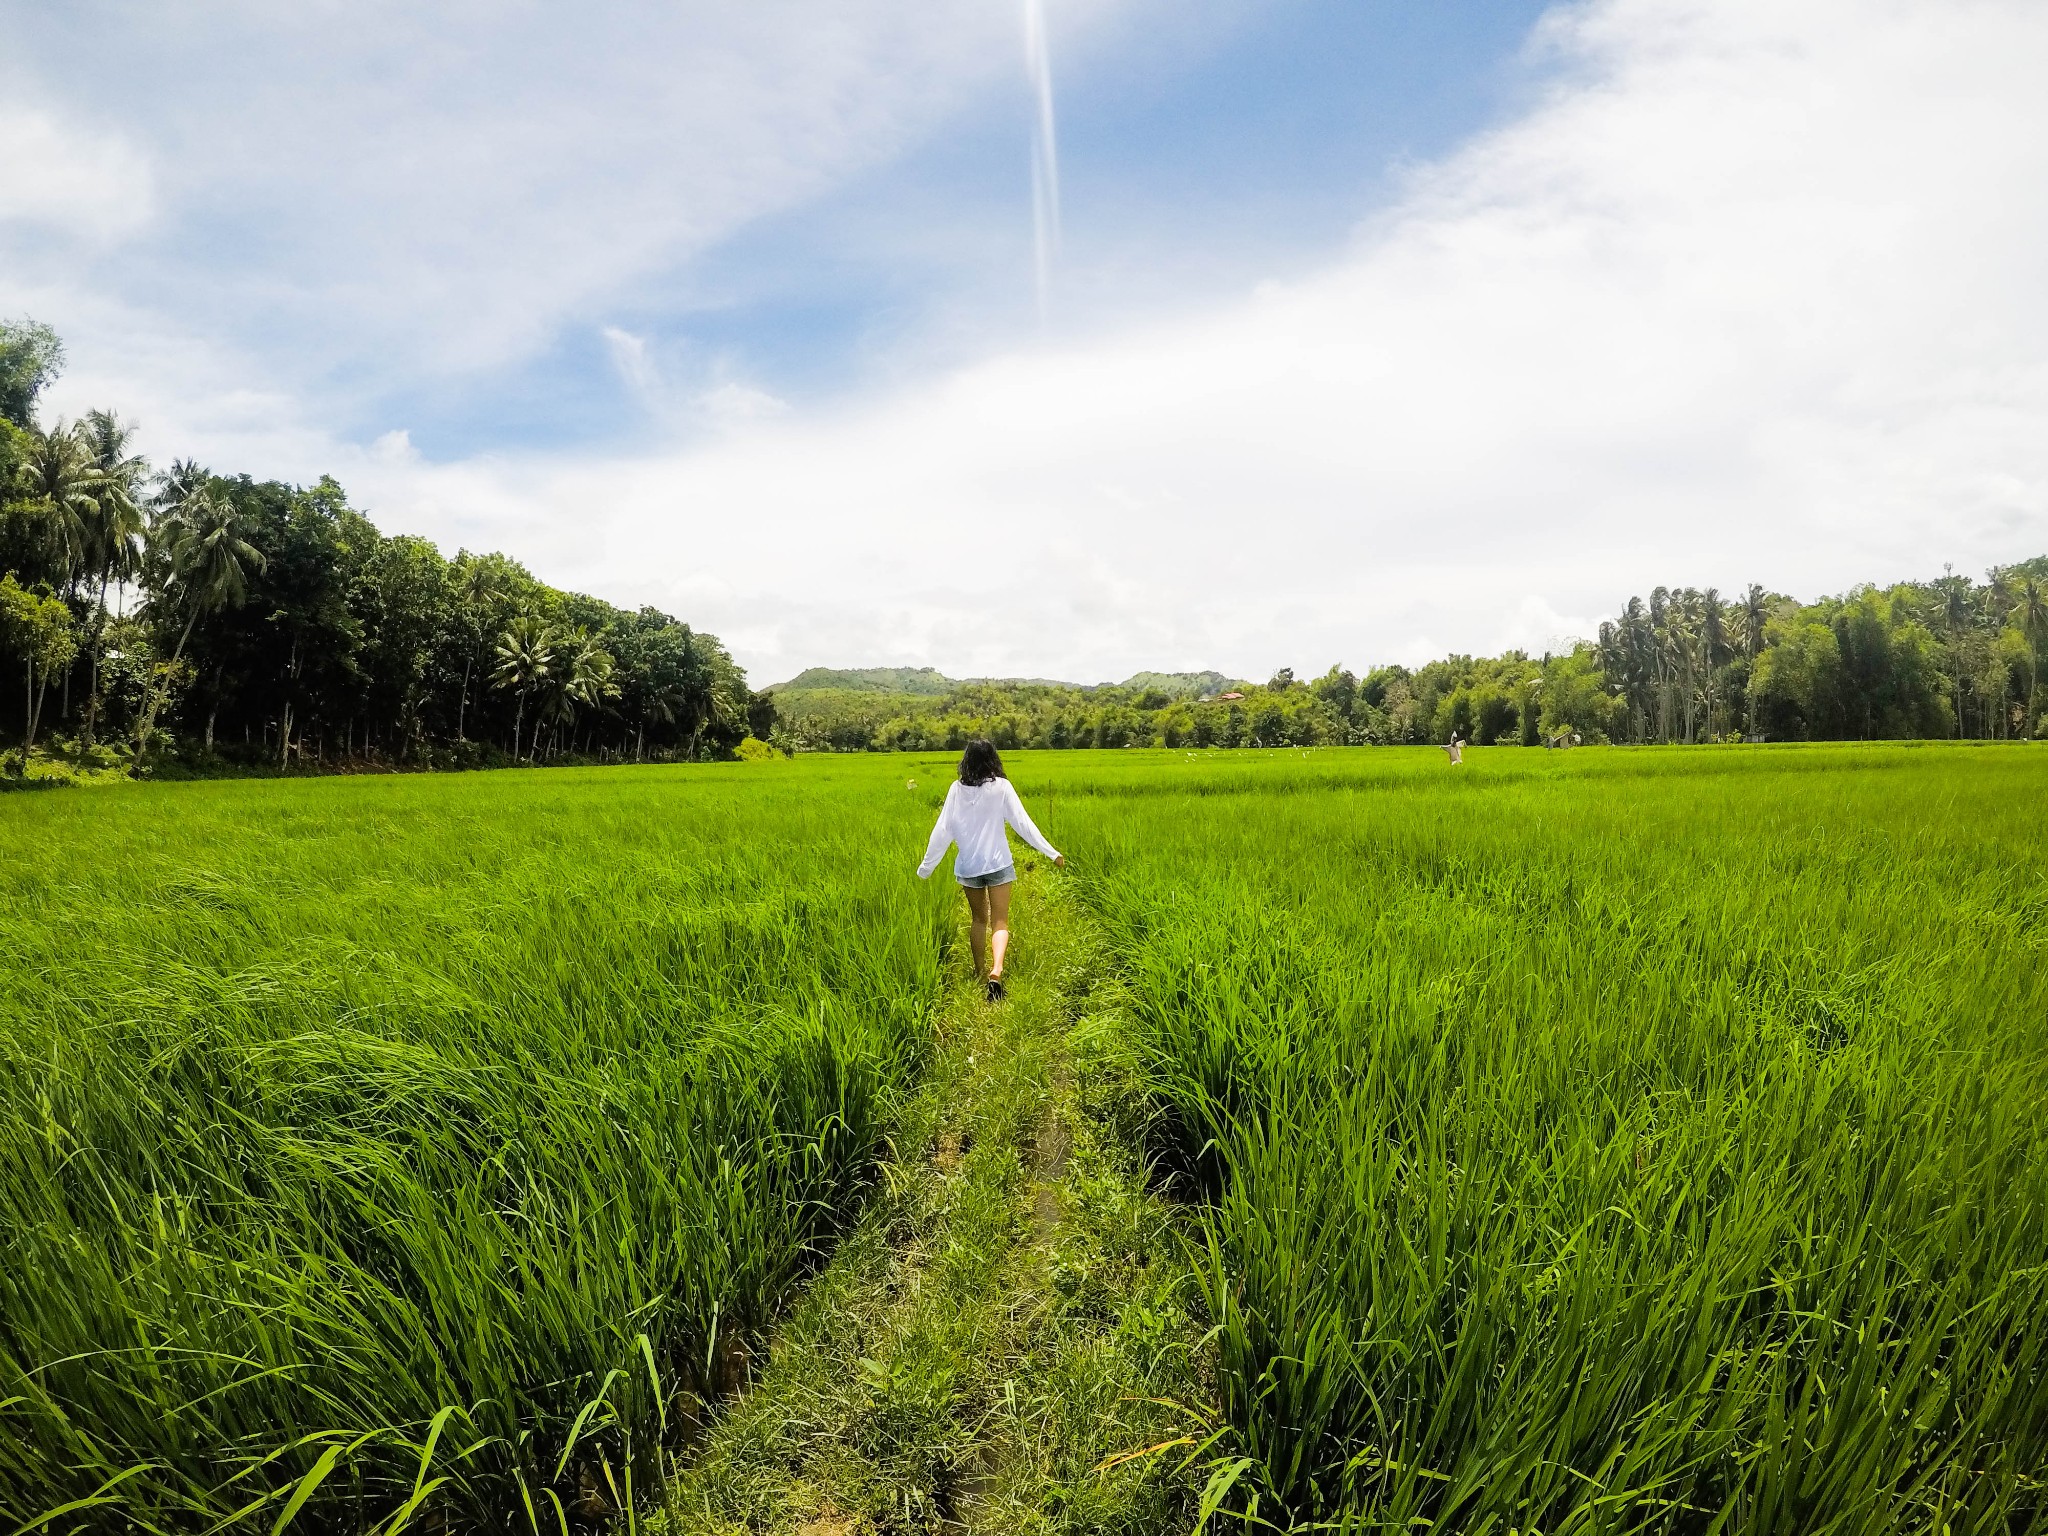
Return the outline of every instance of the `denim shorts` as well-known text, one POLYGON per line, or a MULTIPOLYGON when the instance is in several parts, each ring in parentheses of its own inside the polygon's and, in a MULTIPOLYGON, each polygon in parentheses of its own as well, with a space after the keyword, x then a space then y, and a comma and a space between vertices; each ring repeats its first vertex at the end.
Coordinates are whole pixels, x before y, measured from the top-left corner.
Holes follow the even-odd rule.
POLYGON ((1013 863, 993 872, 976 875, 956 875, 957 882, 963 889, 981 889, 1013 883, 1016 879, 1016 871, 1013 863))

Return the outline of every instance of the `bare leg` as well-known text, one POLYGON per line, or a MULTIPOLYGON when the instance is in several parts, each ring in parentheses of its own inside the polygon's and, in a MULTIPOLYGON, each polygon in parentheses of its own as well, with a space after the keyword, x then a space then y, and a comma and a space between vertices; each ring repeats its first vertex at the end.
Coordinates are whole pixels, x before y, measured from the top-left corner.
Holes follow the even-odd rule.
POLYGON ((1002 978, 1009 936, 1009 913, 1012 885, 1004 884, 989 888, 987 892, 990 924, 992 931, 992 966, 989 974, 996 979, 1002 978))
MULTIPOLYGON (((964 887, 963 892, 969 904, 971 915, 970 934, 972 959, 976 978, 982 977, 987 971, 985 954, 987 941, 990 890, 981 888, 964 887)), ((997 952, 997 967, 1001 962, 1001 948, 997 952)), ((1003 901, 1007 908, 1007 895, 1003 901)))

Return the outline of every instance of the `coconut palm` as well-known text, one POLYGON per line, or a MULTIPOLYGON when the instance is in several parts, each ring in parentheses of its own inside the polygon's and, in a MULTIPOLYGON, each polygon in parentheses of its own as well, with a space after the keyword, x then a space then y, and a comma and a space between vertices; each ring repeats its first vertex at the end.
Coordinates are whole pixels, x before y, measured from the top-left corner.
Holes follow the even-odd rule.
POLYGON ((1748 587, 1740 604, 1739 614, 1742 644, 1747 658, 1753 662, 1765 647, 1770 611, 1768 595, 1760 584, 1752 583, 1748 587))
POLYGON ((647 696, 640 710, 640 718, 636 728, 634 758, 636 762, 645 760, 644 738, 648 722, 662 725, 673 724, 688 708, 685 694, 679 689, 654 691, 647 696))
POLYGON ((1687 588, 1673 597, 1669 615, 1673 652, 1679 681, 1683 740, 1692 744, 1700 738, 1702 720, 1711 721, 1713 693, 1712 682, 1718 624, 1718 593, 1687 588))
POLYGON ((176 512, 185 502, 210 488, 213 478, 210 472, 191 459, 173 460, 168 470, 158 477, 158 489, 153 504, 162 512, 176 512))
POLYGON ((574 703, 586 707, 596 707, 606 700, 617 697, 620 690, 613 680, 616 667, 615 659, 602 644, 600 638, 578 629, 568 637, 568 664, 564 674, 564 689, 574 703))
POLYGON ((140 767, 157 717, 197 619, 206 614, 239 605, 247 599, 250 572, 260 572, 268 565, 265 556, 243 536, 243 519, 231 499, 208 486, 183 495, 175 510, 161 517, 154 532, 165 569, 164 596, 185 618, 172 657, 159 671, 159 685, 151 690, 136 737, 135 762, 140 767))
POLYGON ((580 627, 554 631, 553 663, 537 688, 540 701, 536 719, 536 736, 541 725, 556 727, 572 724, 578 707, 595 707, 607 698, 618 696, 619 690, 613 680, 614 659, 595 636, 580 627))
POLYGON ((456 739, 466 741, 466 711, 473 670, 488 633, 487 624, 490 614, 505 598, 502 576, 503 557, 488 556, 470 560, 466 567, 459 567, 456 579, 456 600, 467 634, 464 673, 458 703, 456 739))
POLYGON ((1640 597, 1631 597, 1619 620, 1601 624, 1599 646, 1602 666, 1616 687, 1629 712, 1631 740, 1644 739, 1653 702, 1656 678, 1655 633, 1640 597))
POLYGON ((1951 681, 1958 739, 1964 735, 1963 693, 1966 667, 1963 637, 1971 619, 1971 585, 1968 578, 1954 575, 1952 566, 1946 566, 1944 576, 1936 584, 1942 595, 1942 613, 1948 633, 1948 670, 1951 681))
POLYGON ((111 502, 121 521, 129 524, 131 540, 139 540, 142 531, 141 488, 150 474, 147 459, 132 452, 135 428, 112 411, 93 410, 80 420, 73 431, 89 453, 101 481, 102 499, 111 502))
POLYGON ((38 520, 43 557, 63 585, 73 585, 91 558, 94 530, 99 520, 103 477, 85 436, 73 425, 60 420, 48 432, 32 431, 27 434, 27 453, 16 469, 15 493, 17 508, 38 520))
POLYGON ((728 729, 739 726, 745 719, 745 690, 742 678, 728 669, 720 669, 705 691, 705 709, 700 713, 692 739, 691 756, 695 758, 703 729, 708 724, 715 723, 728 729))
POLYGON ((89 566, 97 581, 96 602, 88 642, 90 684, 84 726, 84 745, 89 749, 94 743, 101 696, 101 667, 107 615, 106 596, 110 583, 130 581, 139 568, 144 519, 139 497, 149 467, 145 459, 130 452, 134 429, 109 411, 91 411, 78 426, 78 435, 90 453, 101 481, 87 543, 89 566))
MULTIPOLYGON (((1739 605, 1737 613, 1742 647, 1750 666, 1751 677, 1754 677, 1756 659, 1765 648, 1770 614, 1769 596, 1760 584, 1750 583, 1739 605)), ((1754 706, 1752 699, 1745 724, 1746 734, 1753 738, 1756 730, 1754 706)))
POLYGON ((528 697, 544 686, 554 670, 556 632, 533 615, 521 615, 501 634, 496 650, 498 660, 492 675, 493 686, 515 690, 517 702, 513 747, 515 763, 519 758, 524 716, 528 697))
POLYGON ((1723 602, 1717 588, 1708 588, 1701 596, 1700 631, 1704 665, 1703 702, 1711 730, 1721 707, 1721 669, 1731 656, 1727 624, 1730 606, 1723 602))

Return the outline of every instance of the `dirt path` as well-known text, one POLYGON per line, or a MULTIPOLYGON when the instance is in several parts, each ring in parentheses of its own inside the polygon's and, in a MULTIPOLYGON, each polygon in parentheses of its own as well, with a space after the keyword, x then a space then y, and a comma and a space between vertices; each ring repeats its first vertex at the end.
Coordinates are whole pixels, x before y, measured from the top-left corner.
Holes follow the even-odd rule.
POLYGON ((951 1532, 1158 1531, 1187 1528, 1190 1477, 1167 1455, 1114 1459, 1188 1433, 1199 1421, 1174 1404, 1195 1400, 1194 1325, 1185 1307, 1169 1209, 1146 1191, 1133 1141, 1142 1102, 1085 908, 1052 870, 1037 867, 1020 880, 1009 1001, 988 1006, 968 978, 962 942, 930 1072, 905 1115, 881 1192, 779 1336, 753 1389, 721 1418, 694 1464, 675 1478, 660 1525, 669 1531, 847 1536, 951 1532))

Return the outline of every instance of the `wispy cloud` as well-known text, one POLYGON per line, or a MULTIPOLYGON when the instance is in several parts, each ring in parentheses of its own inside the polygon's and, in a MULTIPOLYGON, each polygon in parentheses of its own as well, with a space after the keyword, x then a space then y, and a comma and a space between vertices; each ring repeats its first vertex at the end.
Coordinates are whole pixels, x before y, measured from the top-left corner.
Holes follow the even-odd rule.
POLYGON ((616 326, 604 326, 602 334, 609 348, 613 364, 622 379, 637 393, 643 396, 650 394, 659 387, 660 379, 649 353, 646 339, 616 326))
POLYGON ((11 224, 42 238, 70 239, 95 247, 146 228, 155 210, 154 186, 146 157, 118 133, 89 130, 63 120, 56 112, 12 105, 0 107, 0 200, 0 226, 11 224))
POLYGON ((790 408, 787 402, 767 391, 743 383, 728 381, 712 387, 698 396, 695 403, 713 425, 729 432, 787 416, 790 408))

